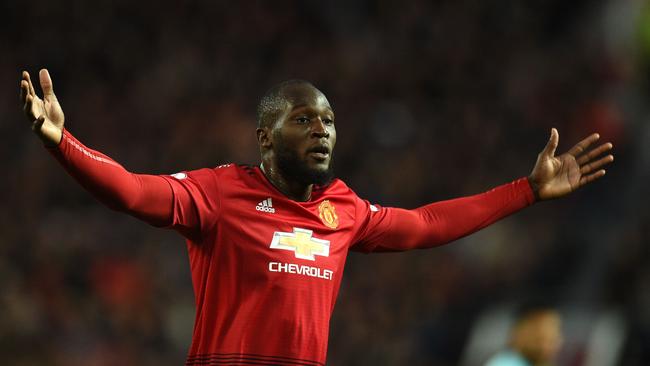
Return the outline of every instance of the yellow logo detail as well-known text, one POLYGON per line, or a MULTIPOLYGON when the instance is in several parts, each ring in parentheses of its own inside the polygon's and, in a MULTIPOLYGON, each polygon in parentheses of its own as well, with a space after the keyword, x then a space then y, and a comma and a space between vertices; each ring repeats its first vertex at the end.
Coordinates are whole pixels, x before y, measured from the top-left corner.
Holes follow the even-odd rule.
POLYGON ((330 228, 335 229, 339 226, 339 220, 334 207, 328 200, 324 200, 318 207, 319 211, 319 216, 323 223, 325 225, 330 228))
POLYGON ((313 231, 294 227, 292 233, 284 232, 275 232, 271 243, 270 248, 289 250, 294 251, 295 257, 298 258, 315 261, 315 255, 325 256, 329 256, 330 241, 316 238, 313 237, 313 231))

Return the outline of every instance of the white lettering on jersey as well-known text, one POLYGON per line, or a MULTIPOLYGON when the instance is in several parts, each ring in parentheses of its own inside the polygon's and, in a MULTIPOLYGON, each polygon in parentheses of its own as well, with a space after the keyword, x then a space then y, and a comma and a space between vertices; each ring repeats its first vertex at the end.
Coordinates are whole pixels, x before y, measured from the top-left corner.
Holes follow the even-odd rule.
POLYGON ((310 266, 289 263, 273 262, 269 262, 268 268, 270 272, 280 272, 289 273, 307 276, 312 277, 320 278, 328 280, 332 280, 333 271, 310 266))

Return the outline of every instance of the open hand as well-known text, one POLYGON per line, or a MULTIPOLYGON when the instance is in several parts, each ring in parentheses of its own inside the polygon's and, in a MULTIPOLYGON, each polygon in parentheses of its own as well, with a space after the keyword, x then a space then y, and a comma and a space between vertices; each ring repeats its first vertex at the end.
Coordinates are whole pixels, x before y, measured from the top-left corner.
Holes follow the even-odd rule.
POLYGON ((23 70, 20 86, 20 99, 23 104, 23 109, 27 118, 32 125, 32 129, 43 141, 48 146, 54 146, 58 145, 62 137, 64 122, 64 114, 60 105, 53 91, 53 84, 47 69, 42 69, 39 73, 39 78, 40 84, 43 94, 43 99, 39 98, 36 94, 28 72, 23 70))
POLYGON ((613 155, 609 154, 601 158, 598 157, 612 149, 613 145, 608 142, 590 150, 590 146, 600 138, 599 134, 594 133, 581 141, 564 154, 555 157, 555 151, 559 142, 559 134, 554 127, 545 149, 538 156, 537 161, 529 177, 529 181, 538 200, 545 200, 562 197, 595 180, 605 175, 605 170, 600 168, 614 160, 613 155))

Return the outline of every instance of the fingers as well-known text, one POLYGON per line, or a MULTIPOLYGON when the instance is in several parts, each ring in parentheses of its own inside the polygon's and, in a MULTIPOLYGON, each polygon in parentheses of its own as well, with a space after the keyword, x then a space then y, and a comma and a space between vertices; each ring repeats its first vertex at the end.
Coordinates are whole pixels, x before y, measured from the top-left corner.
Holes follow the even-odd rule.
POLYGON ((28 86, 28 91, 30 95, 35 96, 35 90, 32 83, 31 78, 28 72, 27 71, 23 71, 23 80, 25 80, 27 82, 28 86))
POLYGON ((596 169, 598 169, 607 164, 611 163, 614 159, 613 155, 608 155, 596 161, 582 166, 580 170, 582 176, 589 173, 596 169))
POLYGON ((31 121, 37 117, 34 114, 33 109, 34 97, 28 94, 26 97, 25 103, 23 109, 25 113, 31 121))
POLYGON ((25 100, 24 111, 27 112, 31 111, 33 103, 33 98, 31 95, 27 95, 25 100))
POLYGON ((23 103, 25 103, 26 99, 26 97, 29 93, 29 89, 28 84, 25 80, 21 80, 20 85, 20 101, 23 103))
POLYGON ((605 169, 600 169, 601 167, 614 161, 614 157, 610 154, 595 161, 591 162, 594 159, 600 155, 612 149, 613 145, 610 143, 605 143, 590 151, 586 151, 588 147, 601 137, 597 134, 593 134, 580 142, 568 152, 575 157, 576 155, 585 154, 576 159, 576 162, 581 166, 580 171, 582 176, 579 182, 580 187, 581 186, 588 184, 600 178, 606 174, 605 169))
POLYGON ((591 160, 607 151, 611 150, 614 146, 610 143, 605 143, 579 157, 576 161, 579 165, 583 165, 591 160))
POLYGON ((29 74, 25 71, 23 71, 22 74, 22 78, 20 84, 20 101, 24 103, 26 101, 26 97, 31 94, 29 74))
POLYGON ((592 144, 600 138, 599 134, 595 133, 594 133, 581 141, 568 151, 568 155, 569 154, 575 157, 576 157, 585 151, 592 144))
POLYGON ((51 78, 47 69, 41 69, 39 73, 39 79, 41 87, 42 90, 45 98, 49 97, 54 96, 53 88, 53 84, 51 78))
POLYGON ((548 142, 541 154, 549 157, 553 157, 554 155, 559 142, 559 136, 558 131, 554 128, 552 128, 550 137, 548 142))
POLYGON ((583 176, 580 180, 578 185, 583 186, 592 182, 600 178, 606 174, 605 170, 601 169, 594 173, 586 176, 583 176))
POLYGON ((42 104, 42 101, 36 94, 28 72, 23 70, 22 75, 22 79, 20 83, 20 96, 21 100, 24 104, 22 109, 30 121, 35 122, 38 118, 43 112, 41 104, 42 104))

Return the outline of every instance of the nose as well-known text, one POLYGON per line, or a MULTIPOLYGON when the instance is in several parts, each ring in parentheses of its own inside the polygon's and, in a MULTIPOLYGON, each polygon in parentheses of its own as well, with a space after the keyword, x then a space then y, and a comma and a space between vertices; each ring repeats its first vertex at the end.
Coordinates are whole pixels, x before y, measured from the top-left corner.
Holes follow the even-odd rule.
POLYGON ((314 119, 311 125, 311 135, 312 137, 321 138, 329 138, 330 135, 326 125, 324 124, 322 119, 319 117, 314 119))

